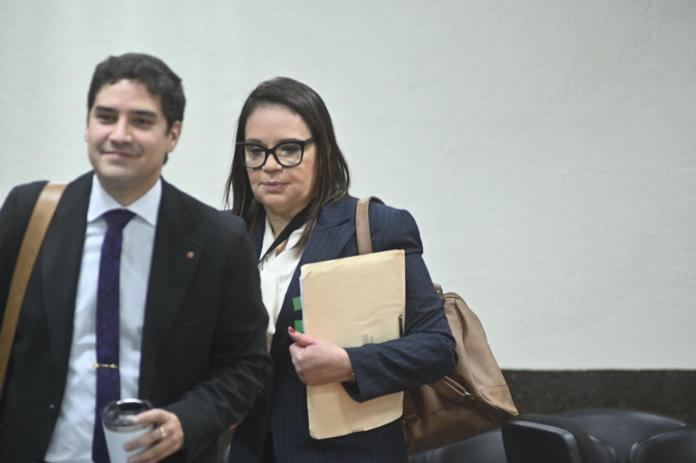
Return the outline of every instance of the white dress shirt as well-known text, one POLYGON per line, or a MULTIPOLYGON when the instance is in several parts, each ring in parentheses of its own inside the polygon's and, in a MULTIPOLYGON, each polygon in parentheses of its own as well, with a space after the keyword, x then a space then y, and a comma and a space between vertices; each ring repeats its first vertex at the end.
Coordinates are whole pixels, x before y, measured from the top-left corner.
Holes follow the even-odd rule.
MULTIPOLYGON (((291 279, 302 255, 302 251, 298 252, 294 247, 298 242, 305 227, 304 226, 292 232, 288 238, 287 243, 283 251, 277 254, 273 252, 263 261, 259 265, 262 299, 269 316, 267 331, 267 344, 270 349, 277 319, 291 279)), ((268 250, 275 238, 269 221, 266 216, 266 221, 261 256, 268 250)))
MULTIPOLYGON (((90 463, 95 412, 96 394, 96 371, 92 366, 96 361, 96 307, 100 254, 107 227, 103 214, 110 210, 123 207, 105 192, 96 175, 93 180, 87 216, 87 224, 78 283, 73 324, 73 332, 66 385, 60 411, 45 458, 47 462, 90 463)), ((146 299, 157 219, 162 191, 161 179, 143 196, 125 208, 136 214, 124 228, 120 269, 119 363, 121 398, 137 398, 141 350, 141 341, 146 299)))

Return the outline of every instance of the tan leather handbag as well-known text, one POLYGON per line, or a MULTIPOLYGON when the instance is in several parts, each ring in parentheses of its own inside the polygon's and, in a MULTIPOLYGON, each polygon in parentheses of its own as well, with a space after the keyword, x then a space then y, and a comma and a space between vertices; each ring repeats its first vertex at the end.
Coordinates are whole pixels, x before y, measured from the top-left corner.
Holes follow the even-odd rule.
POLYGON ((47 183, 38 198, 29 221, 18 255, 12 279, 4 312, 2 326, 0 330, 0 394, 2 390, 22 304, 30 276, 37 256, 47 229, 65 187, 65 184, 47 183))
MULTIPOLYGON (((456 442, 497 427, 510 417, 518 414, 507 384, 487 342, 486 336, 479 319, 460 296, 451 292, 443 294, 438 284, 434 286, 443 299, 444 311, 455 341, 458 361, 453 373, 434 382, 405 392, 403 421, 409 455, 456 442)), ((370 201, 379 199, 373 197, 360 199, 356 211, 356 234, 360 254, 372 252, 368 210, 370 201)))

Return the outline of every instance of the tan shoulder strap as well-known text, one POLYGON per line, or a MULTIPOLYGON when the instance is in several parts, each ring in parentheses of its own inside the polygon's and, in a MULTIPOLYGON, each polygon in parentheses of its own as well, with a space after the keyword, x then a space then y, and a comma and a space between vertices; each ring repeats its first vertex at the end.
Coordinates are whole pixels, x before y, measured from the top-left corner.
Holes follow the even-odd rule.
POLYGON ((380 199, 371 195, 370 197, 361 198, 358 202, 356 208, 356 235, 359 255, 366 254, 373 252, 371 233, 369 221, 369 204, 373 201, 383 203, 380 199))
POLYGON ((18 321, 20 311, 32 269, 47 229, 66 184, 48 183, 41 192, 32 212, 18 255, 7 299, 2 326, 0 330, 0 393, 2 389, 18 321))

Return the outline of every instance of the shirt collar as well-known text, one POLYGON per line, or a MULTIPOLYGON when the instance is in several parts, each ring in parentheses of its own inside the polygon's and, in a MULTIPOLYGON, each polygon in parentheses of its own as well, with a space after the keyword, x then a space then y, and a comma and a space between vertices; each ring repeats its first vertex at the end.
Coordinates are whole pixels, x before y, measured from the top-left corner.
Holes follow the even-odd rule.
MULTIPOLYGON (((162 186, 161 179, 158 179, 156 183, 142 196, 132 203, 125 207, 128 210, 132 212, 152 226, 155 227, 157 223, 157 219, 162 192, 162 186)), ((114 209, 125 208, 121 205, 106 192, 101 184, 97 175, 94 175, 90 195, 90 200, 87 215, 87 221, 91 222, 100 218, 104 213, 114 209)))

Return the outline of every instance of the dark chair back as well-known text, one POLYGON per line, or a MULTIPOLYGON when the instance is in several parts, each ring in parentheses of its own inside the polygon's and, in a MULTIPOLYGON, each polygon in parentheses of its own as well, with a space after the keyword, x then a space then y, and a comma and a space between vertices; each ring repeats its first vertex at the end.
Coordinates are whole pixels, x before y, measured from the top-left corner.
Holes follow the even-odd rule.
POLYGON ((638 442, 631 448, 628 458, 628 463, 691 463, 696 462, 696 424, 691 426, 683 427, 648 437, 638 442))
POLYGON ((503 424, 502 431, 505 451, 508 463, 617 463, 613 450, 601 440, 591 437, 579 426, 567 418, 556 416, 537 414, 524 414, 503 424))
POLYGON ((605 442, 614 449, 618 462, 624 462, 633 444, 644 438, 655 434, 682 427, 686 424, 679 420, 647 412, 623 409, 605 408, 590 408, 566 412, 559 415, 570 420, 578 425, 588 434, 605 442))

